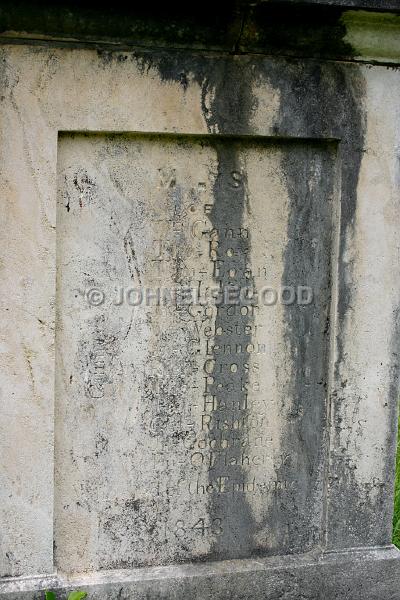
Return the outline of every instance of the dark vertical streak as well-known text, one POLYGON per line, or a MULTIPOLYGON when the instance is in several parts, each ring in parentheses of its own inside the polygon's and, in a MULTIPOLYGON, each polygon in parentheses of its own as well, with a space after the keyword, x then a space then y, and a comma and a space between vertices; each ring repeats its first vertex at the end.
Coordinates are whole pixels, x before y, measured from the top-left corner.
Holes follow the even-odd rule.
MULTIPOLYGON (((238 182, 232 177, 242 173, 239 157, 239 142, 214 143, 218 158, 218 172, 214 187, 214 206, 210 216, 213 228, 219 232, 216 256, 218 267, 215 280, 222 290, 229 289, 233 283, 237 290, 247 287, 254 290, 254 280, 252 276, 246 280, 246 271, 249 267, 251 244, 250 236, 240 237, 236 233, 243 228, 243 219, 246 208, 246 189, 244 173, 238 182), (227 229, 235 232, 235 237, 226 236, 227 229), (229 274, 231 269, 236 273, 232 278, 229 274)), ((254 491, 254 485, 248 481, 246 470, 241 464, 241 457, 245 431, 242 426, 235 431, 219 432, 220 446, 224 446, 222 440, 228 440, 230 448, 228 456, 236 461, 235 466, 226 466, 217 461, 215 467, 209 470, 209 482, 217 486, 222 485, 222 492, 211 494, 209 504, 209 513, 211 518, 221 518, 223 523, 221 535, 215 537, 211 553, 216 557, 229 556, 233 558, 248 556, 252 549, 252 536, 255 526, 251 510, 246 495, 254 491)), ((227 406, 218 412, 218 418, 230 422, 247 418, 246 392, 242 391, 242 382, 246 377, 246 365, 250 357, 245 351, 246 347, 251 341, 251 336, 245 335, 244 328, 252 323, 251 313, 242 315, 240 311, 242 306, 223 302, 218 308, 214 330, 224 332, 214 338, 214 381, 209 392, 216 395, 217 403, 223 403, 227 406), (233 334, 227 335, 227 328, 239 326, 233 334), (231 350, 232 354, 221 351, 226 346, 231 350), (234 352, 240 346, 241 353, 234 352), (236 313, 231 316, 228 311, 236 313)), ((243 305, 243 311, 251 310, 250 306, 243 305)))
MULTIPOLYGON (((232 284, 238 289, 247 288, 254 289, 253 275, 246 277, 246 272, 251 266, 251 237, 238 237, 238 232, 242 229, 247 208, 246 177, 240 161, 240 153, 244 143, 231 141, 226 143, 221 141, 213 143, 217 154, 218 171, 214 187, 214 203, 210 218, 213 228, 219 232, 216 258, 221 261, 221 270, 214 275, 215 281, 223 291, 232 284), (235 238, 229 237, 224 233, 227 229, 234 230, 235 238), (236 272, 232 278, 229 273, 232 268, 236 272)), ((246 495, 254 492, 254 483, 249 481, 246 469, 241 463, 245 428, 225 434, 231 445, 229 456, 236 461, 236 466, 225 467, 218 462, 209 472, 209 481, 214 485, 226 485, 227 491, 210 495, 208 512, 211 518, 222 518, 222 533, 214 538, 211 555, 217 558, 237 558, 251 555, 256 525, 246 495)), ((247 377, 246 366, 250 360, 245 351, 247 344, 251 343, 251 336, 244 334, 244 328, 252 323, 251 313, 241 314, 239 304, 235 308, 235 317, 229 316, 228 306, 224 301, 218 309, 215 325, 216 331, 220 330, 225 333, 214 338, 214 376, 213 391, 218 401, 225 402, 226 406, 218 415, 221 420, 243 419, 248 415, 246 392, 241 390, 242 382, 247 377), (225 344, 233 349, 240 346, 241 352, 229 355, 221 352, 225 344), (228 336, 225 332, 232 325, 240 326, 234 334, 228 336), (232 373, 230 365, 235 365, 236 371, 232 373)), ((215 73, 211 90, 213 100, 209 110, 204 113, 210 133, 239 132, 248 129, 253 102, 251 95, 252 72, 248 63, 232 59, 221 62, 215 73)))
MULTIPOLYGON (((352 301, 352 266, 345 261, 346 242, 353 229, 357 202, 357 188, 364 141, 365 119, 362 106, 364 91, 364 79, 359 66, 355 65, 304 63, 300 65, 287 61, 285 72, 272 67, 268 74, 268 80, 281 91, 280 114, 274 129, 278 135, 286 135, 289 130, 292 136, 335 137, 340 139, 341 179, 341 209, 338 266, 338 282, 339 290, 336 327, 337 355, 334 379, 338 386, 327 401, 339 404, 346 399, 343 393, 344 381, 340 387, 340 368, 345 359, 343 352, 343 329, 352 301)), ((325 482, 325 502, 329 493, 331 508, 329 512, 329 534, 331 544, 339 547, 358 543, 365 538, 370 525, 375 529, 376 516, 367 515, 368 506, 357 506, 357 485, 353 473, 346 462, 346 454, 337 452, 333 458, 330 486, 325 482)), ((288 314, 288 334, 295 366, 295 376, 291 384, 295 398, 305 398, 302 377, 303 362, 312 361, 312 357, 304 353, 300 324, 288 314)), ((327 361, 329 325, 329 318, 321 311, 320 318, 321 336, 319 346, 326 368, 322 369, 321 357, 316 355, 317 361, 312 362, 314 377, 320 370, 324 389, 327 383, 327 361), (325 331, 323 321, 327 327, 325 331)), ((299 174, 299 166, 289 161, 285 166, 286 179, 292 206, 296 204, 296 196, 307 182, 299 174)), ((290 276, 301 248, 292 243, 287 246, 285 276, 290 276)), ((296 219, 294 213, 289 222, 288 237, 292 237, 296 232, 296 219)), ((299 432, 306 440, 313 432, 304 421, 299 432)), ((311 333, 316 344, 314 325, 310 322, 301 326, 304 332, 312 325, 311 333)), ((325 460, 329 460, 329 436, 325 435, 325 460)), ((325 191, 318 202, 323 203, 330 184, 326 180, 325 191)), ((337 421, 333 435, 339 435, 341 424, 337 421)), ((324 230, 317 227, 318 236, 324 235, 324 230)), ((328 297, 325 291, 321 299, 328 303, 328 297)), ((321 282, 327 291, 331 284, 321 282)), ((318 394, 316 388, 313 393, 315 403, 318 394)), ((333 446, 340 448, 338 437, 333 446)), ((321 395, 319 402, 324 402, 321 395)))
POLYGON ((328 377, 331 283, 331 263, 334 175, 335 171, 333 167, 334 156, 326 146, 310 143, 296 147, 284 154, 284 170, 287 180, 290 205, 282 281, 283 285, 302 284, 312 288, 314 301, 307 305, 289 305, 285 307, 286 341, 289 348, 292 376, 284 391, 285 399, 292 404, 286 426, 284 447, 291 459, 278 470, 278 479, 296 481, 296 486, 284 499, 284 512, 288 526, 287 531, 280 531, 285 522, 279 515, 269 520, 276 536, 290 553, 297 544, 304 550, 312 548, 320 539, 321 514, 323 497, 324 434, 326 427, 328 377))

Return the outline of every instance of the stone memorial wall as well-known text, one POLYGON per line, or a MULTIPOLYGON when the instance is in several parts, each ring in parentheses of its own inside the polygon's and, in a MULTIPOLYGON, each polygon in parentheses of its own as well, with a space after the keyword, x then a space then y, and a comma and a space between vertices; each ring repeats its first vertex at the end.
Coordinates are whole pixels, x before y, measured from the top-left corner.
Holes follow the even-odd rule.
POLYGON ((44 589, 55 589, 62 597, 71 589, 84 588, 92 599, 340 599, 387 600, 397 597, 400 575, 399 552, 390 544, 397 417, 400 289, 399 230, 400 51, 393 33, 400 31, 396 6, 381 7, 391 12, 356 11, 339 2, 275 3, 247 5, 205 27, 184 14, 170 17, 177 33, 174 41, 160 15, 157 27, 141 14, 126 13, 117 36, 110 12, 109 37, 105 35, 106 12, 92 19, 75 7, 64 22, 42 6, 42 23, 36 13, 0 10, 1 39, 0 168, 3 203, 2 270, 1 489, 0 596, 12 600, 41 600, 44 589), (291 43, 263 38, 269 22, 292 30, 291 43), (329 43, 315 41, 322 26, 329 43))

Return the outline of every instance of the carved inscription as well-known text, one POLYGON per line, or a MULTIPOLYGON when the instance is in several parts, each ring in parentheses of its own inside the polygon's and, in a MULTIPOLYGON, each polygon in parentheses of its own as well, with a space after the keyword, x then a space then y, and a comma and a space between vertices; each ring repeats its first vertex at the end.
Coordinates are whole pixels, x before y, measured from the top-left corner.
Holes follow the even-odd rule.
POLYGON ((318 543, 322 509, 326 375, 330 292, 329 281, 332 227, 332 156, 328 148, 281 144, 274 146, 241 140, 195 140, 67 135, 59 139, 59 198, 57 371, 55 536, 57 562, 60 568, 114 568, 210 558, 226 558, 305 551, 318 543), (311 184, 294 195, 285 170, 288 159, 302 169, 311 184), (71 521, 79 524, 83 550, 77 553, 67 533, 71 521), (90 185, 90 194, 82 194, 82 171, 90 185), (70 429, 81 432, 77 440, 71 440, 70 429))

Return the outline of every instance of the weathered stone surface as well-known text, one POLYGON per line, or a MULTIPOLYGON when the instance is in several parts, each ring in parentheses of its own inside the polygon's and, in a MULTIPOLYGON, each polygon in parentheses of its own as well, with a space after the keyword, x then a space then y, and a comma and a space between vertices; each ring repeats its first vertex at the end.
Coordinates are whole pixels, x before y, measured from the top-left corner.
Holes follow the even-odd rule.
POLYGON ((397 69, 375 65, 182 51, 119 51, 9 44, 1 49, 1 82, 0 179, 3 193, 2 300, 1 541, 2 592, 9 598, 38 598, 43 587, 91 587, 93 597, 228 598, 395 598, 398 592, 399 554, 390 545, 398 372, 399 246, 398 167, 400 75, 397 69), (261 292, 265 285, 279 294, 283 286, 312 288, 312 301, 249 305, 154 304, 155 292, 186 285, 199 291, 233 285, 261 292), (133 287, 154 297, 135 307, 133 287))
POLYGON ((227 558, 310 550, 320 542, 322 521, 329 316, 331 255, 337 221, 333 198, 335 149, 308 143, 265 143, 246 139, 72 136, 61 136, 58 153, 59 197, 57 224, 58 318, 56 337, 56 465, 55 540, 57 565, 63 570, 125 567, 213 557, 227 558), (288 167, 301 173, 296 190, 287 190, 286 175, 288 167), (188 289, 192 298, 170 298, 170 292, 188 289), (209 294, 222 288, 226 293, 213 301, 209 294))

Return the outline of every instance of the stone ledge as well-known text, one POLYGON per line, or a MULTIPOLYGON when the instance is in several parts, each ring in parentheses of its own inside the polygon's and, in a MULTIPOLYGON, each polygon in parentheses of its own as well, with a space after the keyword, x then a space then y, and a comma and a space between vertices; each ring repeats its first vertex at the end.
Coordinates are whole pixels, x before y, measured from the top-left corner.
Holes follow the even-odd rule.
POLYGON ((167 600, 229 600, 233 598, 237 600, 325 600, 397 600, 400 583, 400 552, 393 546, 327 553, 319 556, 309 555, 237 560, 197 564, 99 572, 68 577, 60 575, 7 579, 0 583, 0 596, 6 600, 42 600, 44 589, 62 590, 83 589, 90 592, 90 600, 122 600, 126 599, 145 600, 152 598, 167 600))
POLYGON ((224 3, 214 9, 201 11, 195 6, 176 11, 172 5, 170 12, 161 12, 155 16, 143 7, 133 9, 73 6, 65 2, 60 8, 44 4, 39 7, 28 6, 23 10, 24 3, 0 2, 0 44, 19 44, 109 48, 120 50, 138 48, 185 49, 222 52, 232 54, 259 54, 391 64, 400 63, 400 15, 395 13, 400 7, 400 0, 393 0, 383 3, 378 12, 370 12, 378 3, 365 0, 273 0, 269 1, 233 4, 224 10, 224 3), (395 12, 385 12, 382 8, 390 8, 395 12), (213 18, 209 19, 210 10, 213 18))

